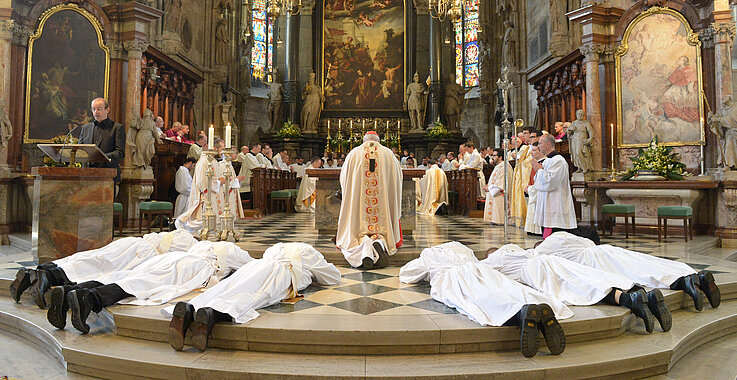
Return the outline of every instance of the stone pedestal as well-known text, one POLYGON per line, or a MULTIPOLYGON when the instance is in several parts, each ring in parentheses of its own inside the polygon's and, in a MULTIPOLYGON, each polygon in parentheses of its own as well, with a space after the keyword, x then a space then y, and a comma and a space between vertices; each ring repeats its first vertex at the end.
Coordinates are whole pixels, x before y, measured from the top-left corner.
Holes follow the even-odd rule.
POLYGON ((133 169, 129 174, 124 176, 120 184, 118 192, 117 201, 122 203, 124 219, 131 225, 135 223, 139 216, 139 204, 149 200, 154 190, 154 174, 152 168, 149 167, 145 169, 139 168, 133 169))
POLYGON ((114 179, 117 169, 89 168, 71 168, 33 167, 32 172, 35 176, 33 200, 32 249, 33 258, 40 263, 51 261, 82 251, 98 248, 112 242, 114 179))
POLYGON ((720 237, 722 247, 737 247, 737 171, 726 171, 724 174, 724 179, 717 191, 715 215, 716 219, 716 236, 720 237))
MULTIPOLYGON (((340 188, 339 178, 341 169, 307 169, 306 174, 311 177, 317 178, 315 208, 315 227, 320 234, 334 235, 337 229, 340 212, 341 200, 336 197, 336 193, 340 188)), ((400 220, 403 235, 411 235, 415 229, 416 207, 415 187, 413 179, 420 178, 424 175, 425 170, 404 169, 403 173, 402 196, 402 212, 400 220)))

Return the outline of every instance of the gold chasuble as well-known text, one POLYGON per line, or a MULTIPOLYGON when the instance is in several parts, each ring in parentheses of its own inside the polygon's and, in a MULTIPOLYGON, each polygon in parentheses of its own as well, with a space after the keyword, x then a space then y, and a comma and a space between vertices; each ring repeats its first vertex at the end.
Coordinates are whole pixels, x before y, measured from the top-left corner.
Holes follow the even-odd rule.
POLYGON ((519 149, 517 163, 514 169, 512 188, 510 194, 510 208, 512 221, 518 228, 524 228, 527 212, 527 202, 525 198, 525 191, 529 183, 532 166, 532 159, 528 145, 525 145, 519 149))

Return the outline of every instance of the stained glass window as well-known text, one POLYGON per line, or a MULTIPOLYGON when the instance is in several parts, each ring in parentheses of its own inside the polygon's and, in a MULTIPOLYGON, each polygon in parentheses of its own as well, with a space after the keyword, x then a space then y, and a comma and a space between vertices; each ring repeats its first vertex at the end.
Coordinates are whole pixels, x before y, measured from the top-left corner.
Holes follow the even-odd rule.
POLYGON ((254 42, 251 53, 252 55, 251 60, 253 69, 252 74, 253 78, 257 80, 263 81, 269 73, 273 72, 273 68, 274 58, 273 60, 274 48, 273 43, 274 27, 273 22, 266 14, 267 0, 253 0, 252 4, 252 31, 254 42))
POLYGON ((478 35, 479 20, 478 17, 479 0, 467 0, 463 2, 463 17, 459 21, 454 23, 455 46, 456 58, 455 66, 456 82, 466 87, 478 86, 478 60, 479 56, 478 35))

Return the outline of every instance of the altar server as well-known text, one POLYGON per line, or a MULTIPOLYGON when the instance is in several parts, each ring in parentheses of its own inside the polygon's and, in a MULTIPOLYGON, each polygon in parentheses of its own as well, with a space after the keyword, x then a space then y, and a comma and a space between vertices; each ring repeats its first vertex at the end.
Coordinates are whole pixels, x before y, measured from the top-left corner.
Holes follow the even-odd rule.
POLYGON ((551 233, 553 228, 564 229, 575 229, 577 225, 573 200, 569 180, 569 170, 568 165, 562 155, 555 151, 555 141, 552 135, 545 135, 540 138, 538 148, 547 158, 541 163, 533 161, 532 165, 537 172, 535 178, 535 188, 537 192, 534 223, 544 228, 543 235, 545 238, 551 233))
POLYGON ((465 158, 462 164, 459 165, 459 170, 470 169, 475 169, 477 172, 478 181, 479 185, 479 195, 484 197, 485 193, 484 188, 486 184, 486 180, 483 171, 483 165, 485 161, 478 151, 474 146, 473 142, 469 141, 463 145, 466 152, 464 156, 465 158))
POLYGON ((363 266, 364 269, 371 269, 375 266, 384 267, 388 265, 388 255, 393 255, 403 242, 399 220, 401 215, 401 201, 403 174, 400 165, 391 150, 381 145, 378 134, 373 131, 368 131, 363 138, 363 144, 354 148, 348 155, 341 170, 340 179, 342 194, 341 206, 336 237, 336 245, 342 252, 349 264, 354 267, 363 266))
POLYGON ((65 328, 67 310, 71 310, 71 320, 74 327, 82 333, 90 332, 86 320, 92 310, 98 314, 103 308, 117 303, 139 305, 158 305, 184 295, 198 288, 205 286, 213 275, 219 280, 252 260, 248 253, 233 243, 221 242, 200 241, 185 252, 170 252, 150 259, 130 270, 116 271, 91 281, 70 285, 53 287, 51 293, 51 304, 47 316, 50 323, 58 328, 65 328))
POLYGON ((154 233, 147 234, 142 237, 128 237, 122 238, 100 248, 81 252, 50 262, 41 264, 35 269, 20 269, 10 287, 10 292, 16 302, 20 302, 20 298, 23 292, 30 288, 34 301, 39 308, 46 309, 45 293, 52 287, 87 281, 115 271, 132 269, 143 262, 157 255, 171 251, 186 251, 198 241, 187 231, 176 230, 172 232, 154 233))
MULTIPOLYGON (((537 172, 536 168, 542 168, 537 166, 531 169, 529 184, 527 188, 528 197, 527 210, 527 215, 525 220, 524 231, 530 233, 538 235, 542 234, 542 230, 541 226, 535 223, 535 211, 537 200, 538 191, 534 186, 534 179, 537 172)), ((530 147, 530 154, 533 161, 541 163, 546 157, 539 151, 539 146, 536 144, 530 147)))
MULTIPOLYGON (((302 212, 314 213, 315 211, 316 188, 317 178, 310 177, 305 173, 300 184, 296 199, 295 211, 302 212)), ((318 169, 322 164, 322 159, 316 156, 312 160, 309 168, 314 169, 318 169)))
POLYGON ((176 173, 175 184, 175 188, 178 194, 175 204, 173 217, 176 218, 183 213, 187 209, 188 201, 192 186, 192 176, 189 171, 195 166, 197 160, 193 158, 187 158, 182 166, 181 165, 176 173))
POLYGON ((703 291, 713 308, 718 307, 721 299, 720 291, 714 280, 713 273, 703 271, 698 273, 687 264, 633 251, 610 245, 595 245, 591 240, 560 231, 552 234, 535 248, 538 254, 545 255, 552 255, 562 257, 589 267, 595 268, 627 278, 642 286, 653 288, 663 288, 675 290, 683 290, 693 299, 696 310, 703 310, 703 299, 699 289, 703 291))
POLYGON ((444 171, 439 168, 437 164, 433 163, 432 164, 420 181, 419 185, 421 197, 421 203, 418 213, 425 215, 435 215, 440 207, 448 204, 448 184, 447 177, 444 171))
POLYGON ((192 324, 192 344, 201 351, 205 350, 214 324, 221 321, 245 323, 256 318, 260 315, 256 310, 275 304, 285 299, 293 299, 300 296, 298 292, 309 286, 314 280, 323 285, 335 285, 340 283, 341 276, 339 271, 333 264, 327 263, 322 254, 306 243, 279 243, 265 250, 262 259, 254 260, 240 268, 231 276, 187 302, 180 302, 176 305, 162 310, 163 314, 172 317, 169 327, 169 341, 174 349, 181 351, 188 328, 192 324))
POLYGON ((565 335, 557 319, 570 318, 574 313, 559 300, 512 280, 490 266, 479 262, 472 250, 458 242, 450 242, 422 250, 420 257, 409 262, 400 269, 400 281, 407 283, 415 283, 421 281, 429 281, 431 288, 431 296, 436 300, 456 309, 460 312, 479 324, 495 326, 520 326, 520 347, 524 356, 529 357, 536 355, 538 347, 538 329, 542 332, 548 347, 553 354, 560 354, 565 348, 565 335))
POLYGON ((237 159, 241 164, 239 175, 242 179, 240 182, 240 187, 239 191, 242 199, 248 200, 252 199, 252 191, 251 186, 252 170, 261 166, 255 153, 260 153, 260 144, 255 144, 252 150, 249 151, 247 146, 244 146, 242 150, 238 155, 237 159))
POLYGON ((508 192, 511 188, 513 171, 508 162, 503 164, 503 149, 497 148, 492 151, 491 158, 494 168, 489 178, 487 189, 484 211, 484 221, 499 224, 504 224, 504 194, 505 187, 508 192), (506 168, 506 176, 507 186, 504 185, 505 177, 505 166, 506 168))

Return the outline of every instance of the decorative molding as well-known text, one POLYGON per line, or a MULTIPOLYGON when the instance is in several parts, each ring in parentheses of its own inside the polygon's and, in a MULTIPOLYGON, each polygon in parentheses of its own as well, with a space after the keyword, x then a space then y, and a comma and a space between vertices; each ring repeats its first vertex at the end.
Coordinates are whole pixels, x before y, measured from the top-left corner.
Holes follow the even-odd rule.
MULTIPOLYGON (((584 57, 584 62, 599 61, 603 59, 608 59, 604 55, 613 55, 615 51, 611 46, 602 44, 590 43, 592 44, 586 44, 580 47, 579 50, 584 57)), ((624 45, 620 45, 620 47, 624 45)))
POLYGON ((727 43, 731 45, 734 41, 735 35, 737 32, 737 26, 733 23, 724 23, 718 24, 714 23, 709 29, 713 29, 715 38, 715 43, 727 43))
POLYGON ((313 15, 316 3, 316 0, 302 0, 301 6, 300 9, 300 13, 306 16, 310 16, 313 15))
POLYGON ((428 0, 413 0, 414 5, 416 13, 419 15, 427 15, 429 12, 429 7, 428 0))
POLYGON ((699 34, 699 38, 702 44, 702 47, 706 49, 714 47, 715 41, 716 32, 714 28, 710 26, 702 30, 699 34))
POLYGON ((581 7, 600 5, 605 5, 603 4, 607 3, 607 0, 582 0, 581 3, 581 7))
POLYGON ((732 208, 737 208, 737 188, 729 188, 725 186, 724 191, 725 203, 727 207, 732 208))
POLYGON ((170 31, 165 31, 156 38, 156 45, 158 49, 162 52, 167 55, 176 55, 184 52, 184 48, 181 39, 179 35, 170 31))
POLYGON ((133 40, 129 41, 123 41, 123 47, 128 53, 128 58, 131 59, 131 58, 136 59, 141 58, 143 52, 147 49, 149 45, 147 42, 138 40, 133 40))
POLYGON ((15 33, 16 25, 13 20, 0 20, 0 39, 12 41, 15 33))

